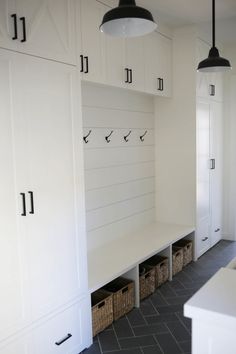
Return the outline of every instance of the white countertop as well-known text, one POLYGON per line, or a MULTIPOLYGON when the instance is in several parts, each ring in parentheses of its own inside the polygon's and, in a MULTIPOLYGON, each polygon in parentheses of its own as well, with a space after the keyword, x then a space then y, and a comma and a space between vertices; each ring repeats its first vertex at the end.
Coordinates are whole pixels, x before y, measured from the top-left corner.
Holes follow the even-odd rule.
POLYGON ((209 322, 213 322, 218 324, 221 326, 228 326, 231 328, 236 325, 236 270, 227 268, 221 268, 185 305, 184 306, 184 315, 193 319, 202 320, 209 322))
POLYGON ((179 225, 160 223, 153 223, 131 234, 125 235, 125 236, 96 249, 88 253, 89 290, 92 292, 103 286, 112 280, 128 271, 151 256, 167 247, 178 240, 195 231, 193 226, 179 225))

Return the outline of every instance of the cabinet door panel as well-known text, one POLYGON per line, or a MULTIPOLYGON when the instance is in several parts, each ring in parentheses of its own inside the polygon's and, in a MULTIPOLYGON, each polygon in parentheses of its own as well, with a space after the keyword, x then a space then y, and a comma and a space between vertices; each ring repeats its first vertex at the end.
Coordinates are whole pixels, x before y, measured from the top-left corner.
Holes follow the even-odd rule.
POLYGON ((73 0, 16 0, 17 6, 19 41, 17 41, 18 45, 18 51, 42 57, 69 63, 76 64, 75 53, 75 45, 74 28, 75 24, 74 17, 74 4, 73 0), (26 42, 20 43, 21 39, 23 39, 23 24, 20 18, 25 16, 26 26, 26 42))
POLYGON ((28 267, 29 289, 32 313, 35 318, 67 302, 82 292, 79 274, 82 270, 78 266, 77 252, 80 248, 77 237, 76 206, 76 190, 74 176, 74 151, 72 130, 73 126, 74 113, 73 101, 75 93, 75 68, 62 64, 44 61, 36 58, 24 58, 17 59, 17 77, 18 91, 17 104, 18 120, 22 114, 27 122, 27 133, 25 137, 25 143, 27 147, 27 152, 25 156, 21 156, 22 160, 26 159, 28 165, 29 183, 26 191, 27 199, 27 221, 28 228, 24 243, 28 267), (33 191, 34 203, 34 214, 30 214, 31 208, 31 197, 28 191, 33 191))
POLYGON ((1 51, 0 54, 0 73, 1 77, 0 86, 0 162, 1 166, 0 181, 0 212, 1 216, 0 229, 0 277, 1 281, 0 302, 0 339, 4 334, 8 334, 22 324, 25 319, 25 315, 23 299, 23 277, 21 245, 22 241, 19 231, 19 221, 22 205, 19 205, 20 211, 18 208, 17 199, 18 193, 16 189, 15 159, 13 138, 12 121, 12 83, 11 78, 14 77, 14 70, 12 70, 12 62, 8 55, 1 51))
POLYGON ((128 85, 126 86, 139 91, 144 91, 145 83, 144 57, 144 41, 143 37, 136 37, 138 38, 134 38, 128 39, 126 41, 126 66, 130 69, 132 69, 132 81, 134 81, 130 84, 126 84, 128 85))
MULTIPOLYGON (((195 75, 197 75, 197 83, 196 92, 198 97, 207 98, 209 98, 210 90, 210 86, 209 88, 210 82, 210 77, 208 73, 201 73, 199 72, 195 75)), ((203 60, 207 58, 209 53, 210 47, 204 42, 198 39, 197 44, 197 57, 196 66, 203 60)))
POLYGON ((155 32, 146 36, 145 41, 145 88, 146 92, 151 93, 157 94, 158 92, 158 79, 159 75, 158 70, 159 66, 157 54, 157 35, 155 32))
POLYGON ((78 53, 88 57, 89 66, 88 73, 84 73, 83 78, 85 80, 101 83, 105 83, 105 35, 99 31, 99 27, 101 23, 103 16, 106 11, 106 7, 102 4, 94 0, 81 0, 80 14, 80 18, 82 35, 82 53, 78 53))
POLYGON ((125 59, 125 40, 123 39, 117 38, 113 38, 109 36, 106 36, 106 76, 107 82, 108 84, 113 85, 117 87, 124 87, 125 85, 124 75, 125 59))
POLYGON ((10 16, 16 13, 16 7, 15 0, 1 0, 0 3, 0 47, 10 49, 16 49, 17 47, 17 41, 11 39, 15 36, 14 23, 14 19, 10 16))
POLYGON ((160 76, 163 80, 163 91, 160 91, 159 95, 164 96, 170 96, 171 94, 171 84, 172 64, 172 44, 171 40, 162 35, 158 35, 158 43, 159 41, 158 49, 158 53, 160 69, 160 76))

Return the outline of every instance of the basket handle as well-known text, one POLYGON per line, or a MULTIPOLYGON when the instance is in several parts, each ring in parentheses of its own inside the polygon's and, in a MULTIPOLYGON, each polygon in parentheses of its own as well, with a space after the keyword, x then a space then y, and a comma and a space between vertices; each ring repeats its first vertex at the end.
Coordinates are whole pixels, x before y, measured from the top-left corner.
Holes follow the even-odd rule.
POLYGON ((189 249, 191 245, 192 244, 188 244, 187 247, 187 249, 189 249))
POLYGON ((181 255, 179 251, 174 255, 177 257, 179 257, 181 255))
POLYGON ((123 289, 122 290, 122 294, 128 291, 128 286, 123 289))
POLYGON ((145 275, 145 279, 149 278, 151 274, 152 273, 148 273, 145 275))
POLYGON ((102 308, 105 304, 105 301, 102 302, 98 304, 98 308, 102 308))
POLYGON ((161 267, 165 266, 165 262, 163 262, 160 264, 160 268, 163 268, 161 267))

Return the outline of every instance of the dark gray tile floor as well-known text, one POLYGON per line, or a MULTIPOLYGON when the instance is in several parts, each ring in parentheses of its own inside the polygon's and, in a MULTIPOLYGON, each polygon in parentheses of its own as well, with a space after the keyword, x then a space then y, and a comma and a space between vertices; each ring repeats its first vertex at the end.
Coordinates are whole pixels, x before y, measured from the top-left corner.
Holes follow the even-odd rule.
POLYGON ((161 287, 152 295, 142 302, 140 308, 132 310, 129 314, 115 322, 106 330, 94 338, 94 344, 87 350, 82 353, 87 354, 101 354, 105 353, 118 354, 191 354, 191 321, 183 316, 183 304, 221 267, 226 265, 232 258, 236 256, 236 242, 222 241, 206 253, 196 262, 189 265, 180 273, 175 276, 172 282, 168 282, 161 287))

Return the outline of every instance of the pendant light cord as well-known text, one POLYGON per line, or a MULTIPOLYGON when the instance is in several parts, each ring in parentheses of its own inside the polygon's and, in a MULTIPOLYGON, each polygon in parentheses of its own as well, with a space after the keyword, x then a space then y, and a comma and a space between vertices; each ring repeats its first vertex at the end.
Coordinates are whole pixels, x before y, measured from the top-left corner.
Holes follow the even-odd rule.
POLYGON ((212 46, 215 47, 215 0, 212 0, 212 46))

